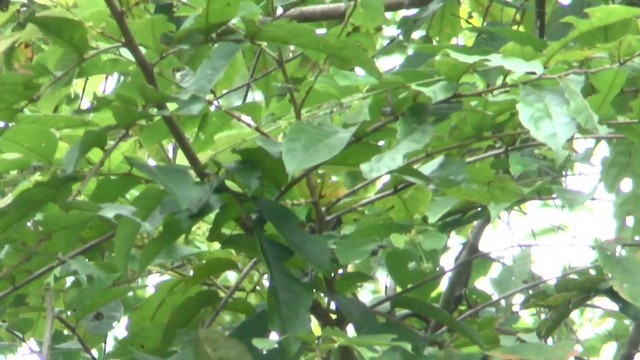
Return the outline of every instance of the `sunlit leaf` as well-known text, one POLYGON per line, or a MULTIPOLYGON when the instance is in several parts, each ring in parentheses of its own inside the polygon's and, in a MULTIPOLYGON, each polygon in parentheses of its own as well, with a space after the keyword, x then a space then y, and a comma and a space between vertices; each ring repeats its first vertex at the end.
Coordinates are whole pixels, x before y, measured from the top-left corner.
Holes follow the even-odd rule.
POLYGON ((355 131, 356 127, 345 129, 327 124, 318 124, 297 122, 291 125, 285 139, 283 147, 283 160, 288 173, 292 175, 299 171, 319 164, 331 158, 339 153, 347 144, 352 135, 355 131))
POLYGON ((540 90, 530 86, 522 86, 520 89, 520 100, 517 106, 520 121, 531 133, 534 138, 546 144, 554 150, 557 151, 561 150, 565 142, 574 135, 577 129, 577 125, 575 120, 572 115, 568 112, 570 104, 567 98, 556 91, 540 90))

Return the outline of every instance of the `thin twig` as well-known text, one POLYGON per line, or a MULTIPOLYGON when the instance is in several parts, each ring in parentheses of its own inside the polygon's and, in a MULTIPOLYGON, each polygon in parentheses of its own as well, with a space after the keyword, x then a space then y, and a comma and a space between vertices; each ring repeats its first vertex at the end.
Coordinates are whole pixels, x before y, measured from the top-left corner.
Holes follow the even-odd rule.
POLYGON ((39 359, 44 360, 48 360, 46 359, 45 359, 42 353, 32 347, 27 340, 28 339, 25 339, 23 335, 12 329, 7 327, 2 327, 6 332, 17 339, 24 345, 28 348, 31 353, 36 355, 39 359))
POLYGON ((46 317, 43 340, 42 341, 42 349, 41 349, 44 359, 51 359, 52 341, 54 328, 55 316, 55 310, 53 296, 53 292, 51 286, 47 285, 45 292, 45 301, 46 317))
POLYGON ((60 315, 56 315, 55 319, 59 321, 68 331, 72 333, 87 355, 93 360, 97 360, 96 356, 92 352, 92 350, 80 335, 75 327, 64 318, 60 315))
MULTIPOLYGON (((457 321, 461 321, 472 316, 489 307, 497 303, 521 292, 535 288, 550 281, 557 280, 564 277, 587 270, 595 269, 596 265, 590 265, 567 271, 559 276, 547 279, 543 279, 537 280, 512 290, 497 298, 480 305, 472 309, 457 317, 457 321)), ((446 325, 435 334, 439 335, 446 331, 446 325)))
POLYGON ((104 165, 111 155, 122 141, 128 137, 129 133, 125 131, 118 136, 107 150, 105 151, 100 159, 86 175, 82 182, 76 190, 69 196, 69 200, 71 200, 78 196, 85 189, 89 182, 100 170, 104 165))
POLYGON ((222 299, 213 312, 211 316, 205 323, 204 328, 210 328, 214 322, 224 309, 225 307, 235 294, 253 269, 258 265, 260 261, 258 258, 253 258, 238 277, 236 281, 222 299))
POLYGON ((20 290, 45 275, 74 258, 78 256, 86 253, 94 249, 104 243, 110 240, 114 237, 115 233, 112 231, 88 243, 64 256, 59 257, 57 260, 37 270, 25 279, 19 282, 8 289, 0 292, 0 301, 6 298, 10 295, 20 290))

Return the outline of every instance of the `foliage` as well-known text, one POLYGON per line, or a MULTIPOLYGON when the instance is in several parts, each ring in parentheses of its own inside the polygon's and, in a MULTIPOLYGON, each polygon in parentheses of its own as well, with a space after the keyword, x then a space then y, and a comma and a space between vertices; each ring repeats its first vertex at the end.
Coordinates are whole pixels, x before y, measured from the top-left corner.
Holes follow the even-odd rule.
POLYGON ((637 239, 640 234, 640 191, 619 191, 621 184, 640 182, 640 92, 640 9, 634 1, 583 0, 564 5, 554 0, 545 1, 546 35, 540 39, 539 1, 463 0, 373 0, 353 2, 257 0, 132 1, 1 1, 9 8, 0 13, 0 283, 1 354, 14 354, 26 345, 46 359, 377 359, 564 359, 576 355, 595 357, 606 342, 618 342, 618 356, 631 359, 640 341, 640 284, 637 239), (593 239, 597 257, 589 267, 567 268, 558 279, 544 279, 531 271, 531 252, 525 247, 510 260, 478 250, 483 232, 501 217, 540 201, 577 210, 594 196, 569 188, 566 179, 582 164, 589 164, 597 148, 610 151, 602 164, 601 183, 615 198, 616 239, 593 239), (593 336, 576 332, 587 321, 612 322, 610 329, 593 336), (458 237, 468 238, 451 269, 443 267, 458 237), (477 285, 490 274, 493 292, 477 285))

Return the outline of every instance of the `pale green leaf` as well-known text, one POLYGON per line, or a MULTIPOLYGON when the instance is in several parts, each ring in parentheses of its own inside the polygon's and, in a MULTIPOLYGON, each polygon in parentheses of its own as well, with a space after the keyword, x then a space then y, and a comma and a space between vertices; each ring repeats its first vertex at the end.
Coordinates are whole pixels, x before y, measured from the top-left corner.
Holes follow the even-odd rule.
POLYGON ((550 147, 555 151, 560 151, 566 141, 572 137, 577 131, 577 123, 573 117, 569 112, 570 103, 562 94, 552 89, 545 89, 541 90, 530 86, 522 86, 520 89, 520 100, 517 106, 520 121, 531 133, 534 138, 550 147))
POLYGON ((375 156, 369 161, 360 165, 360 168, 365 178, 370 179, 383 175, 400 167, 404 164, 407 154, 423 148, 431 139, 435 132, 434 128, 430 123, 426 123, 416 128, 410 135, 400 141, 395 147, 388 151, 375 156))
POLYGON ((336 155, 346 146, 357 127, 353 127, 346 129, 341 128, 331 124, 317 124, 306 122, 296 122, 290 126, 284 141, 282 153, 283 160, 288 174, 292 175, 301 170, 320 164, 336 155))

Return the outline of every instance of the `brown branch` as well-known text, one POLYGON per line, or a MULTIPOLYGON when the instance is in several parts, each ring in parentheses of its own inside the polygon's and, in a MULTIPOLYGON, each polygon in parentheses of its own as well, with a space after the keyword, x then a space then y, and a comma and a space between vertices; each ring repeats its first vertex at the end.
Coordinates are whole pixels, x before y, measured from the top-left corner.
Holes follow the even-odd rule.
MULTIPOLYGON (((488 307, 519 293, 535 288, 544 284, 551 281, 566 277, 570 275, 595 268, 596 267, 593 265, 577 268, 566 272, 557 277, 546 279, 537 280, 512 290, 497 298, 480 305, 466 312, 458 317, 457 320, 461 321, 474 315, 487 308, 488 307)), ((446 327, 444 327, 435 334, 442 334, 446 329, 446 327)))
POLYGON ((114 237, 115 233, 112 231, 90 242, 66 255, 59 258, 53 262, 37 270, 25 279, 14 285, 8 289, 0 292, 0 300, 4 299, 10 295, 22 289, 28 285, 62 265, 68 262, 69 260, 86 253, 94 249, 104 243, 110 240, 114 237))
MULTIPOLYGON (((344 3, 307 6, 293 9, 278 17, 300 22, 316 22, 336 20, 343 20, 354 2, 346 2, 344 3)), ((391 12, 406 9, 413 9, 425 7, 432 3, 434 0, 385 0, 385 12, 391 12)))
MULTIPOLYGON (((375 195, 349 207, 328 216, 327 215, 326 222, 330 222, 337 218, 388 197, 393 196, 415 185, 415 183, 407 182, 397 185, 392 189, 375 195)), ((535 141, 509 147, 506 147, 494 150, 475 156, 466 159, 464 163, 470 164, 498 156, 525 149, 546 146, 543 143, 535 141)), ((606 134, 604 135, 599 135, 577 136, 572 140, 581 139, 598 139, 602 140, 607 139, 626 139, 625 136, 618 134, 606 134)))
POLYGON ((128 131, 123 131, 114 141, 109 148, 105 151, 100 159, 86 175, 82 182, 76 190, 69 196, 69 200, 71 200, 78 196, 85 189, 89 182, 101 169, 120 143, 129 135, 128 131))
POLYGON ((635 355, 639 352, 640 346, 640 324, 636 321, 634 321, 629 337, 626 342, 624 347, 620 354, 620 360, 631 360, 635 359, 635 355))
POLYGON ((221 300, 214 310, 210 318, 204 323, 204 328, 209 328, 214 322, 234 295, 238 290, 244 281, 255 267, 259 264, 260 260, 258 258, 254 258, 245 268, 242 272, 238 277, 236 281, 225 295, 221 300))
MULTIPOLYGON (((147 59, 143 53, 126 21, 126 15, 116 0, 105 0, 106 5, 119 28, 124 40, 124 46, 128 49, 142 73, 148 85, 158 90, 158 85, 152 64, 147 59)), ((193 149, 189 140, 174 117, 170 115, 162 115, 161 117, 168 128, 174 139, 198 178, 203 182, 209 177, 202 163, 193 149)), ((155 105, 162 113, 170 111, 165 103, 159 103, 155 105)))
POLYGON ((60 315, 56 315, 55 318, 57 320, 74 336, 85 352, 92 360, 97 360, 96 356, 93 355, 92 350, 80 335, 75 327, 64 318, 60 315))
MULTIPOLYGON (((439 307, 450 314, 454 312, 457 306, 455 300, 462 290, 468 286, 469 279, 471 275, 473 261, 480 252, 479 247, 479 243, 485 230, 490 223, 490 218, 487 213, 483 218, 476 222, 469 236, 468 240, 463 247, 455 261, 455 265, 464 264, 460 266, 456 266, 456 270, 452 271, 447 285, 440 298, 439 307)), ((439 330, 443 325, 438 322, 432 321, 428 329, 428 333, 432 334, 439 330)))

